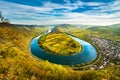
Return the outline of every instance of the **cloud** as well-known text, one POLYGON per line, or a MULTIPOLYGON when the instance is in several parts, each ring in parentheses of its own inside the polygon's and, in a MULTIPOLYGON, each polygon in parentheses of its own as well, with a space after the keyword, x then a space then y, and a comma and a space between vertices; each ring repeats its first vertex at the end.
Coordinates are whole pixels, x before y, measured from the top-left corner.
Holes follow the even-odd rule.
POLYGON ((77 1, 74 3, 70 3, 70 1, 69 0, 65 0, 66 4, 61 4, 53 3, 49 1, 50 2, 43 2, 43 6, 33 6, 25 5, 9 2, 7 2, 3 0, 1 0, 0 3, 0 9, 6 17, 13 21, 12 22, 12 23, 16 23, 31 24, 60 24, 64 23, 68 24, 77 24, 94 25, 109 25, 117 23, 120 23, 120 1, 118 0, 115 1, 110 3, 96 2, 87 2, 77 1), (71 11, 79 8, 83 8, 83 9, 87 6, 91 8, 92 9, 88 10, 86 9, 85 11, 81 12, 73 12, 71 11))

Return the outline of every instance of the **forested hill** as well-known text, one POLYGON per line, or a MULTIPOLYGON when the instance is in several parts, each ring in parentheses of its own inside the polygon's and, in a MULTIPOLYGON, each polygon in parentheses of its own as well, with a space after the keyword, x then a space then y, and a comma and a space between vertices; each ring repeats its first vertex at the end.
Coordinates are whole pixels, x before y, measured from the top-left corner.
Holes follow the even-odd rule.
POLYGON ((70 27, 71 29, 74 28, 74 29, 78 27, 77 26, 68 24, 58 24, 60 25, 56 25, 55 28, 52 29, 52 32, 64 32, 69 31, 70 27))
POLYGON ((93 31, 97 31, 103 34, 107 34, 105 33, 110 34, 111 34, 120 36, 120 24, 114 24, 116 25, 106 26, 97 26, 88 28, 88 29, 93 31))

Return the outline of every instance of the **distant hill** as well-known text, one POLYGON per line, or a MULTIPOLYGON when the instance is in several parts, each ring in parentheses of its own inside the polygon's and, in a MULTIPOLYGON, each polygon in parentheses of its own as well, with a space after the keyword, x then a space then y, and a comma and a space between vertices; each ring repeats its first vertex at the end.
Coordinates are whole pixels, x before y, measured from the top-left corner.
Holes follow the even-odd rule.
POLYGON ((115 25, 105 26, 98 26, 87 28, 89 30, 93 31, 97 31, 101 33, 102 34, 106 33, 109 34, 110 33, 111 34, 120 36, 120 24, 113 24, 115 25))
MULTIPOLYGON (((78 26, 74 25, 66 24, 59 24, 61 25, 57 25, 54 29, 51 30, 54 31, 65 32, 70 30, 71 29, 77 29, 78 26)), ((80 28, 80 27, 79 26, 79 28, 80 28)))

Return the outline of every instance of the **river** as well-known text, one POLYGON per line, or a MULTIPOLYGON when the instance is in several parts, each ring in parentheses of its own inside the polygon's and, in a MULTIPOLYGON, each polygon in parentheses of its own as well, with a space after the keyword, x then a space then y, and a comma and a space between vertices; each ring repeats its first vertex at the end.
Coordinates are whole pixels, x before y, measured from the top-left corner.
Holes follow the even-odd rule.
MULTIPOLYGON (((31 41, 30 45, 31 53, 35 56, 39 58, 44 60, 48 60, 50 62, 63 65, 72 65, 81 64, 85 63, 83 64, 90 62, 91 62, 97 58, 97 52, 95 48, 89 43, 80 39, 79 38, 68 35, 69 36, 81 44, 83 48, 82 52, 81 52, 77 54, 68 56, 64 56, 52 54, 47 53, 41 48, 39 46, 37 40, 38 42, 39 37, 41 37, 41 35, 37 37, 36 37, 31 41)), ((47 30, 50 32, 51 32, 51 30, 47 30)))

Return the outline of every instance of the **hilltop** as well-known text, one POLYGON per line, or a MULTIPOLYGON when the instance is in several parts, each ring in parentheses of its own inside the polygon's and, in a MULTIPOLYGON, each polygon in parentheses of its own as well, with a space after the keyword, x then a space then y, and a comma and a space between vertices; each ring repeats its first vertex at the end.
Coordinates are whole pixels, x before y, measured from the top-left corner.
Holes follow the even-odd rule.
POLYGON ((40 37, 38 41, 39 46, 44 50, 50 54, 61 55, 65 56, 68 55, 72 55, 76 54, 81 51, 82 51, 82 45, 81 45, 76 41, 70 37, 66 34, 60 31, 59 28, 61 26, 58 26, 54 28, 51 32, 40 37))

